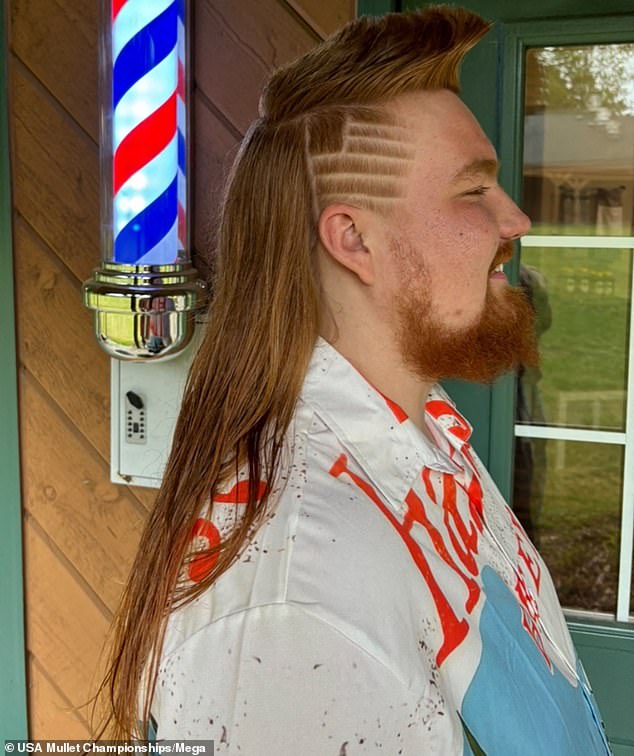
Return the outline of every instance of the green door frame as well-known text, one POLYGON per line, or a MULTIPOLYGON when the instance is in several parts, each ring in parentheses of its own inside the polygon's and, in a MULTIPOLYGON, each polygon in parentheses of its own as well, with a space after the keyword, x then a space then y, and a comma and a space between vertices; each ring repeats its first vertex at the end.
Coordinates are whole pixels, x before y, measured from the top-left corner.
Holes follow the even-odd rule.
POLYGON ((7 90, 6 9, 4 1, 0 10, 0 489, 3 493, 0 503, 0 594, 2 601, 0 620, 0 741, 7 739, 25 739, 27 735, 27 715, 24 624, 22 548, 22 528, 19 453, 17 371, 15 332, 13 257, 11 226, 12 213, 10 187, 7 90))

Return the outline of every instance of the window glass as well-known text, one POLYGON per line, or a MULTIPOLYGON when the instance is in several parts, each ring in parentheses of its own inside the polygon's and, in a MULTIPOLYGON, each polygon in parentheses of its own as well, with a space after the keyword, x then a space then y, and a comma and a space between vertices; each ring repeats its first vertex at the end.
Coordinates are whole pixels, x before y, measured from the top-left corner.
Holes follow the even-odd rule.
POLYGON ((551 47, 529 49, 526 58, 526 88, 524 132, 524 208, 533 220, 535 233, 586 235, 628 235, 632 234, 634 174, 634 44, 551 47))
POLYGON ((628 250, 543 247, 524 247, 521 256, 520 282, 533 304, 541 357, 540 368, 520 370, 517 421, 521 423, 624 431, 625 421, 632 252, 628 250))
POLYGON ((549 567, 562 605, 568 608, 615 613, 618 575, 622 484, 623 480, 623 447, 619 445, 576 442, 516 437, 515 455, 514 510, 549 567))
POLYGON ((634 476, 623 476, 626 458, 633 464, 634 413, 628 404, 634 383, 629 364, 632 315, 631 310, 634 244, 634 43, 532 48, 526 53, 523 178, 523 207, 534 223, 530 234, 522 240, 519 281, 533 305, 542 361, 539 368, 520 368, 517 382, 515 458, 513 506, 551 570, 562 603, 565 608, 611 613, 625 620, 633 608, 629 589, 630 555, 620 553, 621 537, 626 543, 633 530, 634 476))

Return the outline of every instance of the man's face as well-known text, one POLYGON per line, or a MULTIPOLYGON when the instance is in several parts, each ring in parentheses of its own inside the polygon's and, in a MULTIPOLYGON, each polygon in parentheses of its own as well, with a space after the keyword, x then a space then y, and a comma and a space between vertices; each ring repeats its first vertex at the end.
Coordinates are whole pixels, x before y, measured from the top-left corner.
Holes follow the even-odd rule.
POLYGON ((497 183, 497 162, 493 148, 470 111, 452 92, 443 90, 406 96, 395 104, 400 119, 410 127, 416 155, 405 180, 405 198, 389 222, 390 248, 382 272, 388 292, 386 304, 389 317, 394 318, 396 335, 405 362, 426 378, 460 377, 472 380, 491 380, 517 363, 536 364, 537 356, 532 324, 533 310, 521 292, 509 286, 504 276, 494 269, 512 256, 512 240, 529 231, 530 222, 497 183))

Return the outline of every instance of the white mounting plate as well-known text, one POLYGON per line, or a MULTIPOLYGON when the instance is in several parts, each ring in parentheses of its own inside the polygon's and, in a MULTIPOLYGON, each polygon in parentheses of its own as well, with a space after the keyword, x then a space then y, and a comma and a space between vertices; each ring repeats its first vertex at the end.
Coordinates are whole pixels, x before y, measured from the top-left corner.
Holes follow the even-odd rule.
POLYGON ((169 454, 175 425, 190 364, 199 342, 200 325, 190 345, 181 353, 172 358, 155 362, 129 362, 111 359, 111 480, 116 483, 156 488, 160 485, 169 454), (126 420, 126 395, 131 390, 145 399, 145 443, 128 442, 126 420))

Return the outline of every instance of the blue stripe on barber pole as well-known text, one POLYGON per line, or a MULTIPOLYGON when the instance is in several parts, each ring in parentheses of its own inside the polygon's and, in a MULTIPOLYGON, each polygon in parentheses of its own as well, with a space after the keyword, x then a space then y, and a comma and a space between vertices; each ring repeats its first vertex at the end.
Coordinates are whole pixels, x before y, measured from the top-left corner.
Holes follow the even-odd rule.
POLYGON ((126 136, 137 126, 159 108, 174 92, 177 86, 177 56, 175 47, 161 62, 139 80, 133 84, 121 98, 113 112, 113 149, 116 149, 126 136))
POLYGON ((175 262, 178 246, 178 220, 176 220, 165 236, 145 255, 138 260, 137 265, 158 265, 165 264, 166 259, 175 262))
MULTIPOLYGON (((136 35, 156 17, 166 10, 175 0, 137 0, 127 0, 115 18, 112 28, 112 59, 116 59, 126 43, 136 35)), ((180 2, 178 10, 180 11, 180 2)))
POLYGON ((185 139, 182 132, 178 131, 178 166, 183 173, 185 173, 186 167, 186 148, 185 139))
MULTIPOLYGON (((168 188, 147 207, 133 218, 117 235, 114 242, 114 262, 133 264, 137 264, 139 259, 148 254, 168 232, 173 225, 177 217, 177 180, 176 175, 168 188)), ((163 260, 164 264, 168 264, 170 260, 163 260)), ((176 246, 174 252, 174 260, 176 256, 176 246)))
POLYGON ((177 5, 174 1, 159 15, 133 37, 121 50, 114 62, 113 77, 113 107, 116 107, 123 96, 134 84, 168 55, 173 50, 177 43, 177 5))

